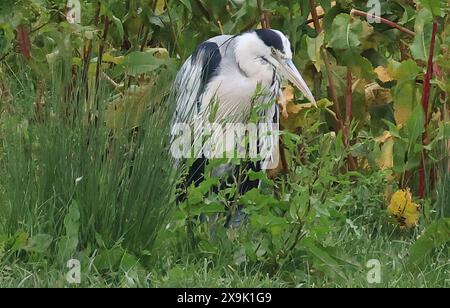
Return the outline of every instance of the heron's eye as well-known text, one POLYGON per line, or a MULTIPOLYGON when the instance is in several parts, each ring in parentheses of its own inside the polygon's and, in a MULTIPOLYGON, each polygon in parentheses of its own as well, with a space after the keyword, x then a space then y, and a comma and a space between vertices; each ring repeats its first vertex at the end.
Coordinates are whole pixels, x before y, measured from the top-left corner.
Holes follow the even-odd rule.
POLYGON ((275 48, 271 48, 271 51, 272 55, 276 55, 277 53, 275 48))

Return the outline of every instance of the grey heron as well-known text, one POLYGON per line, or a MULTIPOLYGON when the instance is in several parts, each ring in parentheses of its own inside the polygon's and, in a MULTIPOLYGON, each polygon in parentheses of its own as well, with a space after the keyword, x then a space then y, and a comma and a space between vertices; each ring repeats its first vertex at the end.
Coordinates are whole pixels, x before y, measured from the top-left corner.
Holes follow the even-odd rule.
MULTIPOLYGON (((253 98, 258 87, 265 89, 264 94, 256 100, 258 104, 269 104, 270 107, 263 111, 261 121, 278 124, 279 119, 276 101, 282 94, 282 81, 288 79, 312 104, 316 103, 314 98, 306 83, 293 63, 291 45, 287 37, 281 31, 269 29, 260 29, 233 36, 225 35, 214 37, 200 44, 195 51, 185 62, 177 75, 174 85, 176 108, 172 124, 185 123, 192 125, 199 122, 211 120, 211 115, 214 111, 214 122, 220 123, 229 122, 237 123, 245 121, 252 108, 253 98), (214 100, 215 108, 210 108, 214 100)), ((201 156, 192 166, 185 184, 199 183, 203 177, 205 158, 201 156)), ((257 186, 256 182, 247 181, 242 185, 241 194, 257 186)), ((262 169, 260 164, 252 164, 251 169, 262 169)), ((200 133, 197 129, 194 133, 194 141, 200 133)))

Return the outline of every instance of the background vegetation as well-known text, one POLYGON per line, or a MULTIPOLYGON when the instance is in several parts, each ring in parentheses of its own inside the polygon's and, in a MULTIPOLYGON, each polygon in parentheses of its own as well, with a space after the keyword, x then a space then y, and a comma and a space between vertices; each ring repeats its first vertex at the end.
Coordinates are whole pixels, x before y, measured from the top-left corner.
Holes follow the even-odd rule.
POLYGON ((449 1, 381 1, 381 23, 369 23, 364 12, 368 12, 367 1, 173 0, 81 1, 81 20, 77 21, 71 1, 57 0, 2 0, 0 10, 0 286, 71 286, 66 279, 68 259, 81 260, 81 286, 260 287, 368 287, 366 262, 374 258, 381 262, 382 278, 380 286, 449 287, 450 194, 449 159, 450 36, 449 1), (245 175, 263 180, 263 188, 240 196, 234 184, 214 193, 211 188, 220 181, 208 172, 200 187, 189 187, 187 201, 176 208, 173 198, 177 180, 183 171, 175 170, 167 152, 167 137, 172 108, 170 86, 180 64, 204 40, 218 34, 234 34, 260 27, 274 27, 290 36, 296 63, 319 101, 320 109, 308 108, 300 94, 285 86, 282 163, 274 172, 245 175), (238 229, 223 228, 230 194, 243 205, 250 221, 238 229), (198 219, 199 214, 216 219, 198 219))

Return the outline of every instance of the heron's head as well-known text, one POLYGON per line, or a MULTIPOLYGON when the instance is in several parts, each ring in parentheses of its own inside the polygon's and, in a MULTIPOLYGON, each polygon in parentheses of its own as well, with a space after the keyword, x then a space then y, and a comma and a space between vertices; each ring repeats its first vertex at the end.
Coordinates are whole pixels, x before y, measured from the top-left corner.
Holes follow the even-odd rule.
POLYGON ((236 57, 241 67, 245 69, 250 74, 259 74, 258 66, 265 66, 270 65, 275 72, 291 82, 294 86, 298 88, 311 103, 317 104, 309 88, 292 61, 292 53, 290 41, 283 33, 277 30, 269 29, 261 29, 246 33, 238 37, 236 52, 236 57))

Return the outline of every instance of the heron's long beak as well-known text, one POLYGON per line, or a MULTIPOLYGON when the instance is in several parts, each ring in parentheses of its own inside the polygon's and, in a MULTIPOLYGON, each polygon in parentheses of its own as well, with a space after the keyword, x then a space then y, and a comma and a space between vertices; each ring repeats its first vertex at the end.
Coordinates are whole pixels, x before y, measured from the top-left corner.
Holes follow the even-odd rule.
POLYGON ((308 87, 306 83, 295 66, 292 60, 281 60, 280 62, 279 60, 282 75, 286 78, 303 93, 306 98, 313 104, 317 107, 317 104, 315 99, 313 95, 308 87))

